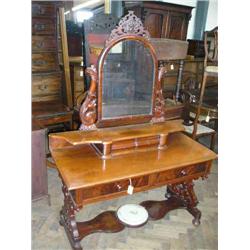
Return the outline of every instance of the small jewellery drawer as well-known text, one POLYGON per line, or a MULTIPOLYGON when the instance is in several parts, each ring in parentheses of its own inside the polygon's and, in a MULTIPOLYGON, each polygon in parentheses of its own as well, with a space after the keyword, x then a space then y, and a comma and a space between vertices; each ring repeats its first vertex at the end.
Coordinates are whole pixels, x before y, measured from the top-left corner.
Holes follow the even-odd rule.
POLYGON ((56 29, 55 22, 53 18, 33 18, 32 21, 32 34, 43 35, 54 35, 56 31, 56 29))
POLYGON ((165 171, 154 175, 154 183, 155 185, 159 185, 163 183, 167 183, 168 181, 181 179, 181 178, 194 175, 195 174, 201 173, 206 171, 206 166, 204 165, 194 165, 186 167, 172 170, 165 171))
POLYGON ((50 52, 48 53, 33 53, 32 56, 32 71, 53 71, 58 69, 57 66, 57 57, 56 53, 50 52))
MULTIPOLYGON (((82 199, 89 199, 106 195, 122 192, 127 191, 128 187, 130 184, 130 180, 128 179, 129 180, 124 180, 110 183, 106 184, 98 185, 94 187, 88 188, 84 188, 82 191, 82 199)), ((131 178, 131 183, 134 188, 134 189, 139 188, 146 187, 148 184, 148 176, 145 176, 141 177, 131 178)))
POLYGON ((41 36, 33 35, 32 38, 32 50, 35 51, 51 51, 49 50, 55 51, 56 49, 56 41, 55 36, 41 36))
POLYGON ((45 96, 51 95, 52 96, 61 94, 61 74, 58 74, 48 75, 47 74, 42 76, 38 75, 33 75, 32 78, 32 98, 40 97, 45 96))
POLYGON ((37 3, 34 3, 33 1, 32 6, 32 16, 54 16, 56 15, 55 6, 53 5, 49 5, 37 3))

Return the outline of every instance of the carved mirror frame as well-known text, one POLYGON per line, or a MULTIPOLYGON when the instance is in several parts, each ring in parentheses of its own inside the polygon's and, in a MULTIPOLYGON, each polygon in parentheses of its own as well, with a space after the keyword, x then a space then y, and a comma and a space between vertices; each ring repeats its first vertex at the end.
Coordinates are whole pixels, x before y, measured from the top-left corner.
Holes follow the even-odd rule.
POLYGON ((165 105, 162 93, 162 88, 161 81, 162 77, 165 72, 165 67, 158 68, 158 63, 155 51, 152 44, 150 42, 150 37, 148 31, 144 29, 141 21, 138 17, 134 15, 133 11, 129 11, 129 13, 121 19, 118 25, 111 33, 106 42, 105 46, 100 55, 98 61, 98 72, 94 65, 86 69, 86 74, 89 74, 91 78, 90 88, 87 96, 80 109, 80 119, 82 123, 80 129, 81 130, 90 130, 98 128, 118 126, 125 125, 146 123, 147 122, 160 122, 164 121, 164 111, 165 105), (121 116, 116 118, 102 118, 102 94, 103 72, 104 61, 109 51, 118 43, 124 41, 128 41, 130 40, 140 42, 148 49, 153 59, 154 73, 152 97, 152 105, 151 114, 121 116))

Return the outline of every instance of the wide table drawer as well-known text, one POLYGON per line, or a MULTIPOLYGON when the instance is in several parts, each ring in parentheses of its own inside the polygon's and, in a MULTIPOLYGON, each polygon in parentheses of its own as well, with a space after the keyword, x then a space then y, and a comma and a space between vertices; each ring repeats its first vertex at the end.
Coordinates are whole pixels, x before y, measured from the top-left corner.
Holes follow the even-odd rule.
POLYGON ((159 186, 169 183, 181 181, 190 177, 190 178, 194 178, 192 177, 197 174, 201 176, 207 172, 208 170, 208 166, 205 164, 196 164, 198 165, 193 165, 181 168, 169 170, 151 175, 151 181, 150 181, 152 186, 159 186))
POLYGON ((81 189, 76 198, 77 202, 81 203, 82 200, 94 199, 99 197, 108 196, 117 193, 123 192, 123 193, 127 191, 130 184, 131 183, 135 190, 138 189, 145 187, 148 185, 148 176, 141 176, 143 177, 138 177, 114 182, 95 186, 95 187, 81 189))
POLYGON ((32 56, 32 71, 40 71, 38 72, 45 71, 54 71, 59 69, 57 63, 57 57, 56 53, 50 52, 48 53, 33 53, 32 56))
POLYGON ((77 204, 80 206, 84 204, 95 202, 100 200, 113 198, 122 196, 127 194, 128 186, 131 184, 134 188, 133 193, 149 190, 155 188, 166 185, 185 181, 190 179, 191 180, 206 176, 210 170, 211 164, 203 163, 169 170, 156 173, 148 174, 143 176, 125 180, 114 182, 98 185, 88 188, 84 188, 74 191, 74 198, 77 204))
POLYGON ((54 35, 56 31, 56 26, 55 22, 53 18, 33 18, 32 21, 32 34, 43 35, 54 35))
POLYGON ((33 35, 32 38, 32 50, 35 51, 47 51, 51 50, 55 51, 56 49, 56 40, 54 36, 41 36, 33 35))

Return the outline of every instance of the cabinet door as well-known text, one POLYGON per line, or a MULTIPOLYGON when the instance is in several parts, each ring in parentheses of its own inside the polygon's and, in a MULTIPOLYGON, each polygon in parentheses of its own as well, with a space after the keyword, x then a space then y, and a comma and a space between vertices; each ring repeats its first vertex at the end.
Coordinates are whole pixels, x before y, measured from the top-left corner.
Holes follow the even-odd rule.
POLYGON ((188 22, 186 21, 187 17, 187 15, 183 13, 174 12, 170 12, 169 14, 167 28, 167 34, 166 38, 173 39, 184 40, 186 39, 187 29, 187 24, 188 22))
POLYGON ((164 24, 163 25, 164 19, 164 15, 162 12, 158 11, 152 11, 147 9, 145 12, 146 13, 144 25, 147 31, 148 30, 149 32, 151 37, 154 38, 161 38, 162 36, 162 28, 164 24))

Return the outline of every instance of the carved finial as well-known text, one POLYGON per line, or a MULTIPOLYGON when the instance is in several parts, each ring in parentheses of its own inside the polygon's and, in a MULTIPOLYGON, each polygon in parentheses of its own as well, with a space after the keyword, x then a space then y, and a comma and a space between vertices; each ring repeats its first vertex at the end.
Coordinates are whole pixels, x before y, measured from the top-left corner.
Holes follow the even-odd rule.
POLYGON ((131 35, 142 36, 147 39, 151 38, 148 31, 144 29, 142 22, 134 13, 133 11, 129 11, 129 13, 122 18, 119 22, 118 26, 113 30, 112 31, 109 37, 106 41, 106 45, 107 45, 112 42, 112 40, 119 38, 120 36, 127 35, 131 35))

